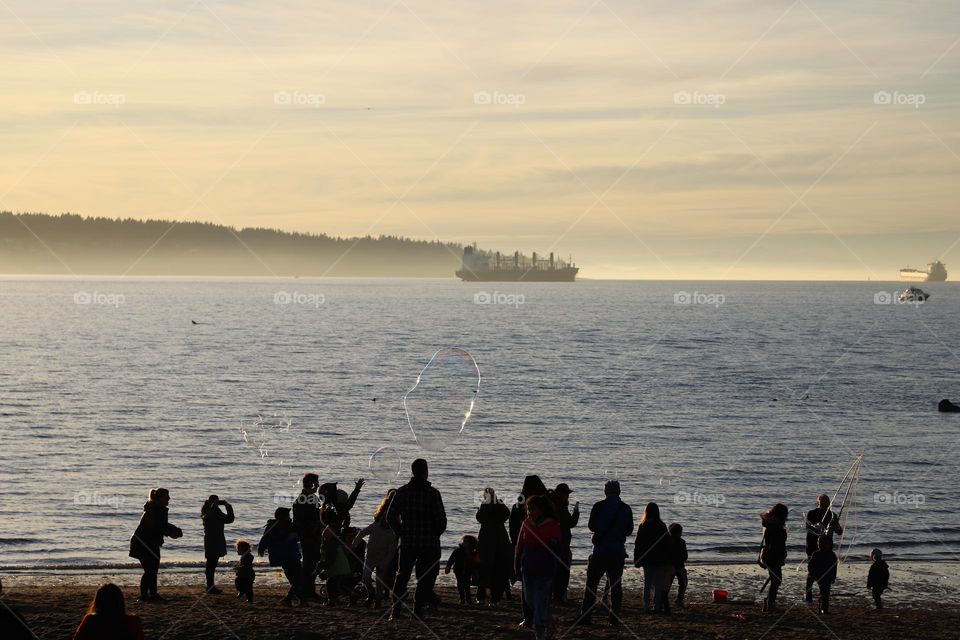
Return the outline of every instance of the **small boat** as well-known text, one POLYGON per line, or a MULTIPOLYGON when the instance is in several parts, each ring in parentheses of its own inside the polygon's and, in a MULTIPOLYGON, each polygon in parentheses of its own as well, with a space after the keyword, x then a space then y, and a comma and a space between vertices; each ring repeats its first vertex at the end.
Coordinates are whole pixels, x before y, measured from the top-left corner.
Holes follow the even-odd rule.
POLYGON ((918 302, 925 302, 930 296, 929 294, 914 286, 911 286, 898 294, 899 301, 903 303, 918 302))

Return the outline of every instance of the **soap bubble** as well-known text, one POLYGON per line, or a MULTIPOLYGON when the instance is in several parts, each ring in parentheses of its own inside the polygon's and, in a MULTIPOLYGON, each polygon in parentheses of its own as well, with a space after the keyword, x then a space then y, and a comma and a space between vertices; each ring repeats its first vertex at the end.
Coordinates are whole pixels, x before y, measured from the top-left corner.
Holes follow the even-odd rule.
POLYGON ((400 454, 392 447, 385 446, 378 449, 370 456, 369 463, 369 470, 374 477, 387 483, 391 483, 395 482, 402 472, 402 460, 400 454))
POLYGON ((467 351, 457 348, 443 348, 436 352, 421 372, 415 384, 402 400, 410 428, 419 446, 427 451, 441 451, 461 433, 471 415, 480 384, 480 372, 475 360, 467 351))

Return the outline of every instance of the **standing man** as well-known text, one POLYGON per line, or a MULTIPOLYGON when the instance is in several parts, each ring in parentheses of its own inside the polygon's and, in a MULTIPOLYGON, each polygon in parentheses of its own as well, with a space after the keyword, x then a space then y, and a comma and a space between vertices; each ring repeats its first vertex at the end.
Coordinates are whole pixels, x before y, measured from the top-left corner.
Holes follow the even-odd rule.
POLYGON ((394 587, 394 598, 391 621, 400 615, 402 603, 412 571, 416 570, 417 584, 414 601, 414 615, 419 618, 423 617, 426 607, 433 604, 435 583, 439 573, 441 554, 440 537, 447 528, 447 520, 441 494, 428 480, 428 465, 425 459, 417 459, 411 464, 412 478, 408 483, 398 489, 388 512, 388 521, 399 536, 399 568, 394 587))
POLYGON ((570 570, 572 563, 572 553, 571 549, 572 537, 572 529, 576 527, 580 519, 579 502, 575 503, 571 514, 569 507, 569 499, 572 492, 567 483, 560 483, 551 495, 555 516, 560 526, 562 535, 560 551, 561 561, 555 578, 553 596, 554 602, 563 603, 566 599, 570 576, 570 570))
MULTIPOLYGON (((808 511, 806 515, 806 542, 805 547, 808 565, 814 553, 818 551, 819 539, 824 536, 829 537, 832 543, 833 533, 843 534, 843 530, 839 522, 839 518, 831 509, 831 498, 826 494, 820 494, 817 500, 817 508, 808 511)), ((805 598, 806 602, 813 603, 812 587, 815 580, 813 575, 809 570, 806 581, 805 598)))
POLYGON ((292 506, 293 522, 300 543, 302 558, 302 586, 300 592, 303 600, 317 600, 315 577, 316 566, 320 558, 320 553, 322 544, 321 535, 323 527, 321 523, 321 502, 318 494, 319 478, 317 474, 307 472, 302 479, 302 489, 300 494, 294 501, 292 506))
POLYGON ((588 527, 593 534, 593 551, 588 562, 586 584, 580 612, 577 624, 592 625, 592 613, 597 600, 597 591, 601 579, 605 574, 611 587, 611 609, 608 614, 611 625, 618 626, 623 597, 622 580, 625 559, 627 556, 625 543, 633 528, 632 509, 620 499, 621 488, 618 481, 608 481, 604 487, 605 499, 595 504, 591 510, 588 527))

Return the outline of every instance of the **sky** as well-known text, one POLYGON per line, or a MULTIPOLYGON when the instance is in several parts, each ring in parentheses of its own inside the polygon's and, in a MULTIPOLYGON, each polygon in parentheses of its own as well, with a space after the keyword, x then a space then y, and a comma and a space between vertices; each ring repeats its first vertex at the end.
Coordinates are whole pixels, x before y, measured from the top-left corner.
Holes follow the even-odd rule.
POLYGON ((572 254, 584 277, 715 279, 895 279, 899 268, 939 259, 960 271, 960 6, 954 1, 726 0, 437 1, 401 0, 334 2, 175 0, 107 0, 84 2, 0 0, 0 210, 190 220, 342 235, 391 234, 469 243, 507 252, 572 254))

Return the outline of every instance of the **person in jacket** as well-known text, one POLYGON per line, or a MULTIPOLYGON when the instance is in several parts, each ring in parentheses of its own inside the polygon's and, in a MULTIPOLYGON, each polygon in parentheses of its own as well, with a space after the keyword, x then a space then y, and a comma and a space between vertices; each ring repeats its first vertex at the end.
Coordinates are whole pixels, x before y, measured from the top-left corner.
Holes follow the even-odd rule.
POLYGON ((275 510, 274 518, 267 521, 263 534, 257 546, 258 554, 261 558, 267 553, 270 567, 280 567, 290 586, 286 595, 280 602, 286 606, 291 607, 294 599, 302 600, 300 594, 300 587, 303 583, 300 562, 301 558, 296 530, 290 517, 290 508, 279 507, 275 510))
MULTIPOLYGON (((535 496, 548 496, 548 490, 538 475, 527 475, 524 480, 520 495, 511 510, 509 522, 510 537, 513 548, 513 554, 515 558, 517 544, 520 530, 527 517, 526 507, 528 498, 535 496)), ((532 628, 531 616, 533 611, 527 606, 521 588, 521 602, 523 617, 518 628, 525 629, 532 628)))
POLYGON ((226 556, 227 552, 225 533, 224 534, 225 525, 233 523, 235 518, 233 508, 227 501, 219 499, 218 495, 211 495, 203 504, 201 508, 201 516, 204 532, 204 543, 206 590, 208 594, 218 594, 222 593, 215 585, 215 574, 220 558, 226 556), (220 510, 220 506, 224 506, 225 512, 220 510))
POLYGON ((392 620, 401 614, 402 602, 411 575, 416 569, 417 585, 414 600, 414 615, 419 618, 423 617, 427 605, 436 603, 434 588, 438 574, 441 557, 440 538, 447 526, 447 519, 440 492, 428 480, 429 474, 427 460, 415 459, 411 466, 412 478, 407 484, 399 488, 390 506, 387 519, 399 536, 399 570, 394 586, 392 620))
POLYGON ((634 565, 644 569, 643 596, 643 608, 645 613, 651 613, 651 596, 653 604, 652 612, 670 614, 669 601, 667 595, 674 568, 670 539, 667 527, 660 517, 660 511, 657 503, 651 502, 644 508, 637 531, 634 550, 634 565))
POLYGON ((560 482, 551 494, 553 511, 560 526, 563 538, 560 554, 562 561, 554 585, 553 600, 558 603, 562 603, 566 601, 572 562, 572 530, 578 525, 580 516, 579 503, 575 503, 571 512, 569 503, 572 492, 568 484, 560 482))
MULTIPOLYGON (((837 516, 831 509, 831 498, 826 494, 820 494, 817 499, 817 507, 807 512, 805 521, 806 531, 805 548, 808 561, 818 550, 818 540, 823 536, 833 537, 834 533, 842 535, 843 531, 837 516)), ((812 586, 814 581, 812 573, 808 571, 805 593, 806 602, 813 602, 812 586)))
POLYGON ((357 538, 368 538, 362 580, 367 593, 367 604, 380 607, 384 599, 390 595, 395 580, 397 567, 397 536, 387 520, 387 514, 398 490, 390 489, 375 510, 372 523, 358 532, 357 538))
POLYGON ((786 545, 787 536, 786 525, 788 514, 788 508, 779 502, 761 515, 763 534, 758 561, 761 567, 765 568, 768 572, 769 591, 764 601, 763 612, 770 612, 777 611, 776 602, 777 595, 782 582, 782 569, 786 561, 787 554, 786 545))
POLYGON ((591 510, 587 527, 593 534, 592 541, 593 545, 587 568, 586 584, 577 624, 592 625, 592 613, 598 601, 597 593, 601 579, 605 576, 611 588, 609 618, 612 624, 619 625, 623 597, 622 582, 626 552, 626 538, 633 532, 633 516, 631 508, 620 499, 621 489, 619 481, 608 481, 604 487, 605 500, 595 503, 591 510))
POLYGON ((554 581, 560 561, 559 551, 562 545, 562 533, 560 525, 551 515, 552 508, 549 500, 545 495, 528 497, 526 504, 527 517, 519 532, 516 550, 515 571, 521 578, 524 601, 530 609, 531 621, 537 640, 544 639, 551 620, 551 601, 554 581))
POLYGON ((683 534, 683 527, 678 523, 671 523, 668 528, 671 542, 671 555, 674 567, 674 576, 677 580, 678 586, 678 592, 676 600, 676 606, 681 609, 684 605, 685 594, 688 584, 688 577, 685 564, 688 559, 688 553, 686 543, 682 536, 683 534))
POLYGON ((819 593, 819 604, 820 614, 829 614, 829 601, 831 586, 836 581, 838 558, 833 549, 833 542, 832 537, 824 535, 819 538, 819 549, 811 557, 808 563, 808 573, 818 585, 819 593))
POLYGON ((118 586, 112 583, 100 585, 80 624, 72 636, 74 640, 144 640, 144 632, 139 616, 127 614, 123 592, 118 586))
POLYGON ((480 557, 478 600, 484 602, 489 593, 489 603, 493 606, 499 604, 508 587, 513 564, 514 549, 505 525, 510 517, 510 510, 497 496, 493 488, 488 487, 484 490, 482 504, 478 507, 476 518, 480 525, 478 537, 478 549, 480 557))
POLYGON ((302 554, 301 583, 300 592, 303 600, 318 600, 315 578, 316 566, 319 559, 323 527, 321 523, 321 500, 318 493, 319 485, 319 476, 314 473, 308 473, 303 476, 301 492, 295 500, 292 506, 292 513, 293 523, 298 535, 302 554))
POLYGON ((255 580, 254 559, 251 549, 251 545, 248 541, 240 539, 236 543, 236 549, 237 553, 240 558, 234 569, 236 574, 235 581, 235 585, 237 593, 237 598, 245 598, 248 604, 253 604, 253 587, 255 580))
POLYGON ((872 596, 877 610, 882 610, 883 608, 881 596, 884 590, 888 589, 890 573, 888 565, 882 558, 882 551, 879 549, 873 549, 870 556, 872 563, 868 573, 867 588, 871 590, 872 596))
POLYGON ((444 571, 446 575, 452 571, 456 578, 460 605, 473 604, 472 586, 479 567, 478 542, 475 536, 467 534, 462 536, 457 548, 452 551, 446 563, 444 571))
POLYGON ((143 575, 140 581, 140 602, 154 601, 161 602, 166 600, 158 592, 158 575, 160 563, 161 549, 165 537, 176 539, 182 537, 182 530, 168 522, 168 508, 170 500, 169 490, 165 488, 155 488, 150 491, 148 500, 144 505, 140 521, 130 541, 129 556, 138 560, 143 570, 143 575))

